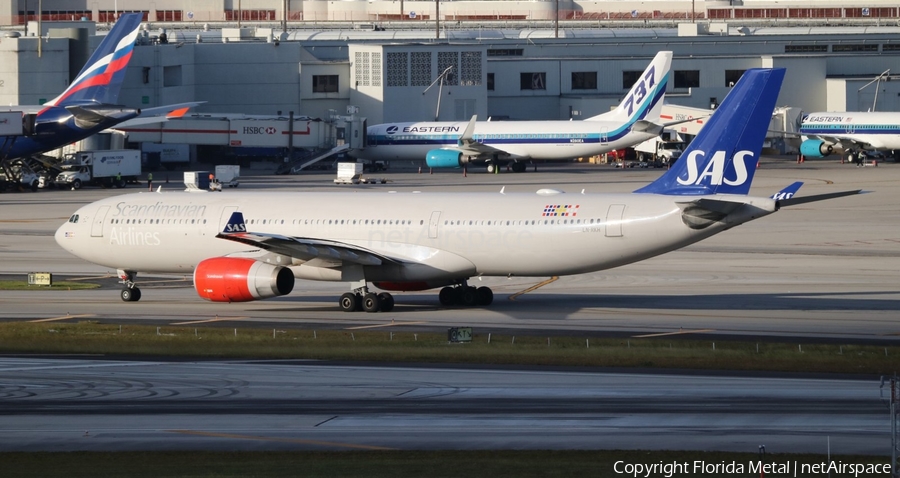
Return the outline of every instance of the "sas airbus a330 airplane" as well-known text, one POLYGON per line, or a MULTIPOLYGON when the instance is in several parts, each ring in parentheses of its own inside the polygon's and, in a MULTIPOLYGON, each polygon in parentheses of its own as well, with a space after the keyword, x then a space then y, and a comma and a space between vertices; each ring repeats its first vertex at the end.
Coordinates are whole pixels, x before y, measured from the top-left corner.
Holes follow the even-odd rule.
POLYGON ((672 52, 664 51, 658 53, 633 86, 622 102, 612 111, 580 121, 477 121, 474 115, 469 122, 436 122, 394 123, 375 125, 368 128, 366 147, 349 153, 357 158, 376 161, 409 160, 419 161, 424 157, 428 166, 434 168, 457 168, 473 163, 486 163, 489 172, 493 172, 500 162, 512 161, 513 172, 524 172, 528 160, 565 160, 596 155, 632 146, 659 135, 665 126, 659 124, 664 95, 670 75, 672 52))
POLYGON ((122 15, 94 52, 73 82, 60 95, 43 105, 35 106, 3 106, 2 111, 22 111, 25 115, 23 119, 25 136, 0 136, 0 158, 9 160, 47 152, 132 120, 138 122, 163 121, 165 116, 176 116, 182 114, 190 107, 200 103, 196 102, 171 105, 142 110, 116 105, 118 97, 140 28, 142 13, 130 13, 122 15))
POLYGON ((800 148, 801 154, 809 158, 820 158, 835 153, 839 154, 849 150, 883 151, 900 150, 900 113, 884 112, 823 112, 809 114, 803 118, 799 131, 802 141, 800 148))
POLYGON ((250 301, 289 294, 298 279, 348 282, 351 290, 338 301, 342 310, 390 311, 394 305, 392 294, 369 292, 368 283, 387 291, 411 291, 442 287, 439 296, 441 304, 490 305, 494 295, 489 288, 468 286, 467 279, 482 276, 547 276, 585 273, 621 266, 672 251, 776 211, 781 207, 858 193, 850 191, 796 198, 796 183, 773 197, 747 197, 785 69, 748 69, 674 167, 652 183, 629 194, 568 194, 550 188, 531 193, 411 192, 243 192, 231 194, 155 192, 110 197, 79 208, 54 236, 64 249, 85 260, 117 270, 125 285, 120 297, 128 302, 141 298, 134 281, 137 271, 159 273, 193 273, 195 290, 204 299, 225 302, 250 301))

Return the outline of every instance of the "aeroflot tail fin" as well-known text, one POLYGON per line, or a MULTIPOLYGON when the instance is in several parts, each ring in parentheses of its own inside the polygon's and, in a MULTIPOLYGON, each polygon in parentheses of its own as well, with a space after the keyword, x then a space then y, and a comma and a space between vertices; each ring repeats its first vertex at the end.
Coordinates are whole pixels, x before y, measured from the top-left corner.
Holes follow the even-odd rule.
POLYGON ((659 123, 665 93, 670 75, 670 71, 673 54, 671 51, 661 51, 654 58, 632 87, 625 99, 612 111, 586 119, 586 121, 614 121, 629 125, 639 120, 645 120, 655 123, 659 123))
POLYGON ((127 66, 130 59, 143 17, 142 13, 122 14, 119 19, 97 48, 76 78, 62 94, 45 104, 47 106, 61 106, 91 104, 116 104, 127 66))
POLYGON ((748 194, 785 72, 783 68, 773 69, 748 69, 671 169, 657 180, 634 192, 673 195, 748 194))

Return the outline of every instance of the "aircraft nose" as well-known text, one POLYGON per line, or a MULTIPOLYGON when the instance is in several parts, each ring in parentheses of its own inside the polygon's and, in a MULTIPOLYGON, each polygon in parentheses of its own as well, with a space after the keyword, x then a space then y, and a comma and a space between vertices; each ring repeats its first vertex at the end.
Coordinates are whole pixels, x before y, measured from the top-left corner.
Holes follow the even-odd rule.
POLYGON ((75 232, 72 226, 74 225, 70 222, 65 222, 57 230, 55 234, 55 240, 59 246, 68 251, 72 251, 72 246, 71 242, 75 236, 75 232))

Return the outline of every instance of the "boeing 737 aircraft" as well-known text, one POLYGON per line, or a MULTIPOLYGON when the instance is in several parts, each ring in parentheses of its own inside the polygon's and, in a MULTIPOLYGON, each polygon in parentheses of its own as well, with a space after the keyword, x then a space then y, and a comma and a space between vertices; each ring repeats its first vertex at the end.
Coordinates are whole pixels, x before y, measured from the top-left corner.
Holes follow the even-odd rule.
POLYGON ((579 274, 621 266, 675 250, 776 211, 781 207, 858 193, 850 191, 807 197, 793 197, 800 183, 789 186, 774 197, 747 197, 785 69, 748 69, 677 163, 657 180, 631 194, 568 194, 555 189, 540 189, 537 193, 407 192, 249 192, 222 194, 159 191, 110 197, 79 208, 54 236, 62 248, 85 260, 117 270, 125 285, 120 298, 130 302, 142 296, 134 281, 138 271, 160 273, 193 273, 194 287, 201 298, 222 302, 250 301, 289 294, 298 279, 348 282, 351 289, 338 301, 342 310, 389 311, 395 306, 392 294, 369 292, 368 283, 386 291, 413 291, 442 287, 439 296, 441 304, 490 305, 494 295, 488 287, 469 287, 467 280, 482 276, 545 276, 579 274))
POLYGON ((799 132, 803 141, 800 147, 801 154, 809 158, 819 158, 849 150, 879 150, 886 151, 895 150, 900 151, 900 114, 889 112, 823 112, 809 114, 803 119, 799 132))
POLYGON ((177 112, 181 114, 189 107, 200 103, 187 103, 140 110, 115 104, 137 39, 142 18, 142 13, 123 14, 98 47, 75 79, 63 93, 41 106, 4 107, 4 111, 21 111, 25 114, 25 136, 0 136, 0 159, 8 160, 46 152, 74 142, 137 117, 153 117, 177 112))
POLYGON ((579 157, 586 157, 632 146, 659 135, 664 127, 659 122, 672 59, 672 52, 664 51, 658 53, 618 107, 609 112, 580 121, 477 121, 475 116, 468 122, 439 122, 393 123, 372 126, 367 129, 367 146, 350 154, 361 159, 386 161, 426 159, 427 166, 435 168, 461 167, 471 163, 487 163, 489 173, 501 162, 513 160, 512 169, 516 172, 525 171, 527 160, 568 160, 579 157))

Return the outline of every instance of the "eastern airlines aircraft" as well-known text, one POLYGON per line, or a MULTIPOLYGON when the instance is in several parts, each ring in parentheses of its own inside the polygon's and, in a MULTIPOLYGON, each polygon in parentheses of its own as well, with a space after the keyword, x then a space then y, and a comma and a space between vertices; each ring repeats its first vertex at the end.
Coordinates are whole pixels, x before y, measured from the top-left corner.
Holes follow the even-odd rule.
POLYGON ((137 271, 159 273, 193 273, 195 290, 204 299, 223 302, 252 301, 291 293, 296 279, 349 282, 351 290, 338 301, 342 310, 390 311, 395 303, 391 294, 369 292, 368 283, 388 292, 440 288, 441 304, 490 305, 494 296, 489 288, 468 286, 467 279, 483 276, 547 276, 585 273, 621 266, 675 250, 741 224, 777 211, 780 207, 858 193, 853 191, 806 197, 792 197, 796 184, 774 197, 747 197, 785 69, 748 69, 674 167, 652 183, 630 194, 567 194, 551 188, 529 193, 330 192, 140 193, 107 198, 79 208, 54 236, 61 247, 88 261, 118 270, 125 286, 120 297, 127 302, 141 298, 134 281, 137 271))
POLYGON ((659 124, 664 95, 670 74, 672 51, 663 51, 658 53, 618 107, 609 112, 580 121, 477 121, 475 116, 468 122, 438 122, 392 123, 372 126, 367 129, 367 144, 364 149, 351 152, 353 156, 368 160, 420 160, 424 157, 428 166, 435 168, 461 167, 474 162, 487 163, 489 173, 493 172, 499 162, 513 160, 512 171, 524 172, 527 160, 568 160, 579 157, 587 157, 635 145, 659 135, 665 125, 659 124))
POLYGON ((800 147, 801 154, 810 158, 818 158, 853 149, 864 150, 900 150, 900 114, 888 112, 823 112, 809 114, 803 119, 799 132, 803 141, 800 147))

